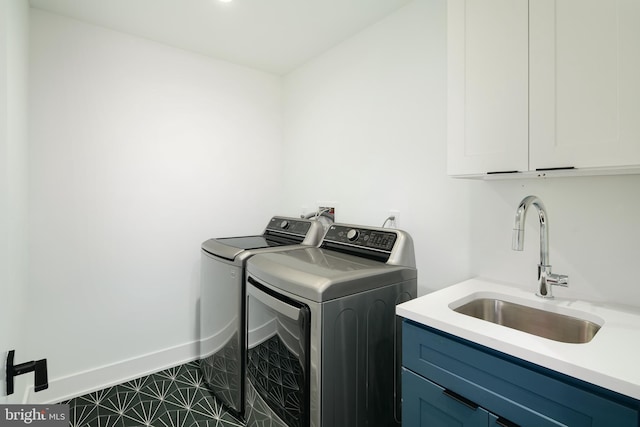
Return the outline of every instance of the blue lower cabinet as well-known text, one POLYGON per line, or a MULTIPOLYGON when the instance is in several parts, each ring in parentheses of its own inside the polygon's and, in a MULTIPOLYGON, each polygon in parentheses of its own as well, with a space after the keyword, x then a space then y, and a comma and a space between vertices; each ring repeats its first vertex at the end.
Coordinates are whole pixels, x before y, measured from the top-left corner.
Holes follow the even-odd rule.
POLYGON ((403 396, 402 417, 404 426, 437 427, 474 427, 481 426, 485 427, 489 425, 489 413, 482 408, 459 399, 458 397, 447 394, 445 389, 430 381, 404 368, 402 372, 403 396))
POLYGON ((590 427, 640 427, 640 402, 633 399, 524 361, 428 327, 406 320, 403 324, 402 351, 403 362, 402 379, 402 407, 403 427, 432 426, 495 426, 508 427, 525 426, 540 427, 551 426, 590 427))

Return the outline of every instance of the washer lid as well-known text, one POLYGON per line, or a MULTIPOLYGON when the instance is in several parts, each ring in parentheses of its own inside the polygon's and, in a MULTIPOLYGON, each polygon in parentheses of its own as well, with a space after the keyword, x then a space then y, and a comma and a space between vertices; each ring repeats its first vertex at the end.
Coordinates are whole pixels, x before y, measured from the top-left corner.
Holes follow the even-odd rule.
POLYGON ((238 237, 209 239, 202 244, 202 249, 211 254, 220 257, 230 260, 234 260, 238 255, 246 250, 267 248, 288 245, 294 245, 299 243, 278 241, 262 236, 246 236, 242 237, 238 237))
POLYGON ((316 302, 322 302, 365 291, 417 278, 417 270, 411 267, 391 265, 376 261, 356 256, 318 248, 306 248, 289 251, 256 255, 249 259, 247 266, 248 273, 255 278, 270 286, 316 302))
POLYGON ((275 216, 270 219, 262 235, 256 235, 219 238, 212 238, 202 243, 202 249, 212 255, 232 261, 245 251, 249 250, 301 245, 316 246, 320 244, 323 234, 323 226, 317 221, 304 219, 275 216))

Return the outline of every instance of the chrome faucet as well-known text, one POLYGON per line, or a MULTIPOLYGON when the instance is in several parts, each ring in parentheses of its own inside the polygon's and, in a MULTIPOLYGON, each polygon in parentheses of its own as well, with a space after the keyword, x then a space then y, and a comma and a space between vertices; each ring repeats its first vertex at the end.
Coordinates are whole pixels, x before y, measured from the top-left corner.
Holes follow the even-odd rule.
POLYGON ((515 219, 512 240, 512 250, 522 251, 524 246, 524 225, 528 208, 532 205, 537 208, 540 226, 540 262, 538 266, 538 288, 536 295, 540 297, 549 299, 553 298, 551 289, 551 285, 567 287, 569 278, 565 275, 555 274, 551 272, 551 265, 549 265, 548 232, 548 221, 546 209, 542 201, 536 196, 526 196, 520 203, 517 209, 515 219))

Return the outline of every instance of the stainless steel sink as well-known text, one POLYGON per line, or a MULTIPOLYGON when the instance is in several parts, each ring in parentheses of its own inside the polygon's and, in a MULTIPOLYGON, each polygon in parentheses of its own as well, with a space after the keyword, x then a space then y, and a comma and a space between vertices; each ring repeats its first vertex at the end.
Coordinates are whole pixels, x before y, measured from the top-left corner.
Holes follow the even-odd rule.
POLYGON ((478 298, 453 309, 456 312, 545 338, 566 343, 588 343, 596 334, 601 326, 593 322, 575 317, 539 309, 493 298, 478 298))

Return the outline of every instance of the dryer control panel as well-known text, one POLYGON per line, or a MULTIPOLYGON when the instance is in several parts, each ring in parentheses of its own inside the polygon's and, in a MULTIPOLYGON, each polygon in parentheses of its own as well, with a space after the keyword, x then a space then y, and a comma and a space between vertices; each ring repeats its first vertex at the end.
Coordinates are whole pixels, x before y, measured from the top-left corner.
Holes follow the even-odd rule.
POLYGON ((341 252, 382 262, 391 265, 399 265, 415 268, 415 259, 413 242, 409 234, 402 230, 394 229, 361 226, 349 224, 332 224, 322 240, 320 248, 341 252))
POLYGON ((381 230, 356 227, 345 225, 332 225, 325 236, 323 242, 329 242, 381 251, 388 252, 392 250, 397 238, 397 234, 392 231, 385 231, 381 230))

